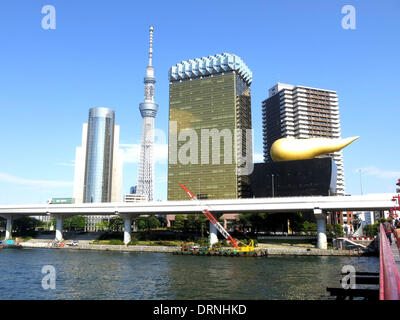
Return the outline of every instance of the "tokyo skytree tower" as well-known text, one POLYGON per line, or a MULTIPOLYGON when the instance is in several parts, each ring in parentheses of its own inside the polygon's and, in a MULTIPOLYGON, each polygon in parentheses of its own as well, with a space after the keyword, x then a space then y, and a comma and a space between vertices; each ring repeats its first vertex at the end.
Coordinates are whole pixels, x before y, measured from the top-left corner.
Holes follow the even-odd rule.
POLYGON ((153 50, 152 46, 153 42, 153 35, 154 27, 150 26, 149 30, 150 34, 149 57, 149 63, 146 69, 146 76, 144 79, 145 88, 144 93, 144 102, 140 104, 139 108, 143 119, 142 136, 139 168, 137 188, 137 194, 143 195, 147 196, 148 201, 153 201, 154 195, 154 164, 153 160, 154 146, 154 119, 158 110, 158 106, 154 101, 154 85, 156 81, 154 74, 154 69, 152 65, 152 60, 153 50))

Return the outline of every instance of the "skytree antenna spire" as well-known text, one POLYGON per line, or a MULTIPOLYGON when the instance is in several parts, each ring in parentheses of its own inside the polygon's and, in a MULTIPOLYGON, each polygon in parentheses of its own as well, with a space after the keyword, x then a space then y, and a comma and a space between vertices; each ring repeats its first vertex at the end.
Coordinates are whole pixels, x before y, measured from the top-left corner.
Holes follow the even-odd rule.
POLYGON ((154 27, 152 26, 150 26, 149 30, 150 34, 149 51, 149 66, 152 66, 152 61, 153 49, 152 45, 153 47, 153 35, 154 27))
POLYGON ((146 76, 144 79, 145 88, 144 93, 144 102, 140 104, 139 108, 143 119, 142 136, 140 155, 139 171, 138 175, 137 194, 146 195, 149 201, 153 201, 154 195, 154 163, 153 159, 154 149, 154 119, 158 110, 158 106, 154 101, 154 85, 156 81, 154 74, 154 67, 152 66, 153 46, 153 35, 154 27, 150 25, 149 32, 149 63, 146 69, 146 76))

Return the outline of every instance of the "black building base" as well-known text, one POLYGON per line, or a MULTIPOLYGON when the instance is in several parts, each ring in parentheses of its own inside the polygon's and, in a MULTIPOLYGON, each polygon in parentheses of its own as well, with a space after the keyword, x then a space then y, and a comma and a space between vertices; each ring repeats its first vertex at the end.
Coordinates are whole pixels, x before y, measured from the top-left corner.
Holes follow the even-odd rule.
POLYGON ((251 183, 252 195, 255 197, 279 197, 302 196, 324 196, 335 195, 336 191, 336 183, 337 171, 335 162, 329 157, 304 160, 267 163, 258 163, 254 164, 254 170, 251 176, 251 183))

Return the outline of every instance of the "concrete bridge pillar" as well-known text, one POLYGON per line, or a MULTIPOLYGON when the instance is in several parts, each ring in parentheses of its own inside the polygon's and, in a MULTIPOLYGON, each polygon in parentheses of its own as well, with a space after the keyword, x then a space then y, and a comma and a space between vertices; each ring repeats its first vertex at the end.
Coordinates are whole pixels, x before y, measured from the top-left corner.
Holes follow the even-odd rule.
POLYGON ((58 241, 63 241, 63 222, 64 218, 61 216, 57 216, 56 219, 56 227, 55 240, 58 241))
POLYGON ((127 245, 130 241, 131 243, 131 231, 132 217, 124 217, 124 244, 127 245))
POLYGON ((13 222, 12 216, 8 216, 6 219, 6 225, 5 236, 5 240, 13 239, 12 238, 12 220, 13 222))
POLYGON ((209 234, 209 238, 210 244, 211 246, 218 242, 218 231, 214 225, 210 222, 209 234))
POLYGON ((317 248, 320 249, 327 249, 327 243, 326 226, 327 222, 326 221, 327 217, 325 212, 324 212, 320 209, 314 209, 314 213, 317 223, 317 248))

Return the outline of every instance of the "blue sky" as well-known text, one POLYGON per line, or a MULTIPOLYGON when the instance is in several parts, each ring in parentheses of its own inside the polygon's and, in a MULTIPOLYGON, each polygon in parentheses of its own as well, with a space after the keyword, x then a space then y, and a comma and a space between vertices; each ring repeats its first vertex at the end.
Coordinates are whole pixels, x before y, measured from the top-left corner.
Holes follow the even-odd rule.
MULTIPOLYGON (((360 139, 344 150, 344 159, 346 190, 347 194, 360 194, 360 168, 364 193, 395 192, 395 180, 400 177, 398 142, 399 104, 400 99, 399 60, 400 1, 323 1, 319 0, 297 1, 207 1, 155 1, 151 2, 114 0, 95 1, 61 0, 3 0, 0 4, 0 102, 2 135, 0 141, 0 204, 43 203, 50 197, 71 196, 74 171, 75 148, 81 144, 81 124, 87 121, 89 108, 99 106, 110 107, 116 111, 116 121, 121 127, 120 141, 125 151, 123 188, 126 193, 130 186, 136 184, 137 172, 136 150, 141 138, 141 117, 137 106, 143 99, 143 79, 147 62, 148 38, 148 25, 155 25, 153 61, 157 78, 156 101, 160 106, 155 126, 167 132, 168 122, 168 68, 182 60, 226 52, 240 55, 253 72, 252 97, 252 109, 255 154, 262 154, 261 102, 267 97, 269 88, 279 82, 336 90, 338 94, 343 137, 360 135, 360 139), (56 10, 56 30, 44 30, 41 26, 43 5, 53 5, 56 10), (342 29, 342 7, 349 4, 356 8, 356 30, 342 29)), ((155 199, 166 199, 166 148, 161 146, 157 154, 155 199)))

